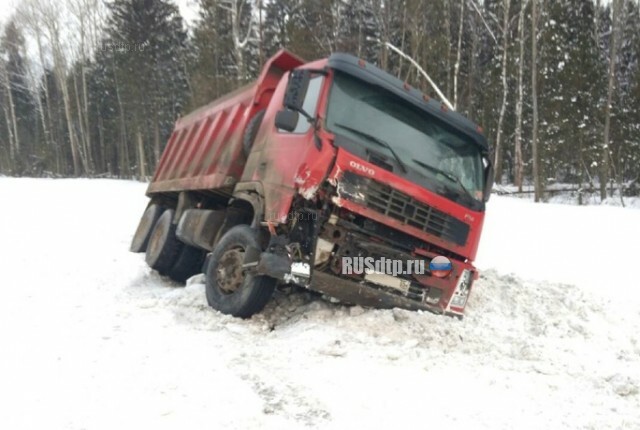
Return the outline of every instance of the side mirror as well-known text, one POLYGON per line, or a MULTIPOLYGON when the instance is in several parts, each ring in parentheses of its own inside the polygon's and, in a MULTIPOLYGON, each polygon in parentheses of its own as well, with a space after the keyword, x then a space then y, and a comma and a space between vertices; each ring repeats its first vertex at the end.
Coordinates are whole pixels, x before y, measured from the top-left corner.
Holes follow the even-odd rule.
POLYGON ((304 100, 308 89, 311 76, 310 70, 301 69, 297 69, 290 72, 289 80, 287 85, 283 104, 285 108, 295 111, 302 110, 304 100))
POLYGON ((296 128, 299 118, 299 113, 293 110, 285 109, 277 112, 275 119, 275 124, 276 128, 289 132, 293 132, 296 128))
POLYGON ((487 164, 485 168, 485 179, 484 198, 485 203, 489 200, 492 189, 494 182, 494 169, 492 164, 489 159, 484 159, 487 160, 487 164))

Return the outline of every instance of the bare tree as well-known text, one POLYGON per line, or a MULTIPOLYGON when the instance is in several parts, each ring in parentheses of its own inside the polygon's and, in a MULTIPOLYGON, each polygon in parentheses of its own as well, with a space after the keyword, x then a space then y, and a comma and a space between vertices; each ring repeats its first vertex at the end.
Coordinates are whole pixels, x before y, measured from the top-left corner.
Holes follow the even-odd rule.
POLYGON ((414 65, 420 74, 422 74, 437 94, 442 100, 442 101, 450 110, 455 110, 453 106, 441 90, 435 83, 427 73, 415 60, 395 46, 386 41, 385 46, 395 52, 403 58, 409 61, 413 65, 414 65))
POLYGON ((244 49, 251 40, 251 35, 253 30, 254 12, 251 10, 252 6, 250 1, 240 0, 225 0, 219 2, 219 7, 230 13, 233 46, 235 59, 238 72, 237 80, 243 81, 246 77, 246 70, 244 58, 244 49), (242 24, 243 10, 245 6, 249 8, 249 21, 246 30, 241 29, 242 24))
POLYGON ((97 46, 98 40, 95 36, 101 24, 101 13, 102 3, 97 0, 67 0, 69 9, 74 18, 78 30, 76 34, 77 40, 75 44, 76 48, 75 57, 79 60, 80 70, 73 73, 80 136, 79 141, 86 163, 86 170, 93 172, 92 145, 89 131, 91 127, 90 122, 88 92, 86 74, 86 66, 97 46), (81 85, 78 85, 78 72, 80 76, 81 85))
POLYGON ((503 0, 503 23, 502 32, 503 32, 501 80, 503 89, 502 100, 497 127, 497 133, 495 143, 495 161, 494 163, 496 175, 496 182, 501 183, 502 171, 502 143, 504 116, 505 116, 508 93, 507 73, 508 55, 509 31, 508 32, 509 21, 509 17, 511 0, 503 0))
MULTIPOLYGON (((44 143, 48 146, 53 145, 51 117, 51 108, 49 83, 47 79, 39 76, 41 70, 46 68, 45 52, 43 44, 43 39, 42 30, 33 2, 29 1, 22 4, 17 11, 17 18, 27 33, 32 36, 34 42, 37 49, 37 56, 35 60, 37 67, 29 67, 30 79, 36 94, 35 100, 39 116, 43 131, 44 143), (44 103, 40 94, 41 90, 44 96, 44 103)), ((61 173, 60 166, 60 152, 57 145, 54 147, 56 155, 56 169, 57 173, 61 173)))
POLYGON ((469 1, 479 17, 480 17, 488 33, 496 44, 498 43, 497 39, 495 35, 489 26, 475 1, 476 0, 469 0, 469 1))
POLYGON ((63 44, 61 27, 62 3, 52 2, 44 0, 28 0, 23 3, 23 14, 30 15, 29 20, 33 25, 41 28, 45 39, 49 42, 53 64, 53 72, 62 96, 72 158, 74 175, 79 175, 82 169, 87 170, 86 161, 80 152, 75 129, 70 94, 67 81, 67 62, 68 56, 63 44))

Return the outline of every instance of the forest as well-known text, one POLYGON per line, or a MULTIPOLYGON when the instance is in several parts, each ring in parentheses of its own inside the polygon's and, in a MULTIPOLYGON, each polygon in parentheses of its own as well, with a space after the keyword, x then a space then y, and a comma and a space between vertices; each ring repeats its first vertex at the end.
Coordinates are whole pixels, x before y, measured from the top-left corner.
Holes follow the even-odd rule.
POLYGON ((197 0, 197 17, 187 22, 177 3, 167 0, 24 0, 0 25, 0 174, 13 176, 147 178, 152 175, 176 118, 256 78, 263 61, 282 47, 309 61, 337 52, 348 52, 375 64, 437 99, 436 89, 407 57, 411 58, 428 74, 455 109, 482 126, 492 147, 497 183, 533 188, 536 200, 544 199, 547 187, 554 183, 573 184, 578 189, 596 190, 602 199, 614 193, 637 194, 640 171, 640 7, 638 0, 197 0))

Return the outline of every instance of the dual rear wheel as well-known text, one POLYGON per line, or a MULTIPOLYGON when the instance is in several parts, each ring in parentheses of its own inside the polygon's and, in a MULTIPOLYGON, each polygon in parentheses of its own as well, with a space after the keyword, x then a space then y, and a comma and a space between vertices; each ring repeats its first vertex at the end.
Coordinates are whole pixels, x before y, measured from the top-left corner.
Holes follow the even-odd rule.
POLYGON ((146 252, 145 259, 148 265, 162 275, 167 276, 176 281, 183 283, 192 276, 202 272, 202 266, 204 262, 205 252, 197 248, 182 243, 175 234, 176 226, 173 222, 175 211, 171 209, 166 209, 156 204, 151 204, 143 215, 131 245, 131 252, 146 252))
MULTIPOLYGON (((273 278, 248 274, 244 266, 244 255, 247 250, 260 247, 257 231, 246 225, 238 225, 228 230, 215 246, 210 255, 207 266, 204 270, 206 277, 206 296, 209 305, 220 312, 243 318, 247 318, 262 310, 271 297, 275 289, 277 280, 273 278)), ((145 260, 152 269, 179 282, 185 282, 189 277, 202 272, 205 255, 205 251, 185 244, 176 237, 176 226, 173 222, 176 212, 172 209, 165 209, 155 205, 150 205, 145 212, 132 242, 131 250, 138 252, 146 251, 145 260)))

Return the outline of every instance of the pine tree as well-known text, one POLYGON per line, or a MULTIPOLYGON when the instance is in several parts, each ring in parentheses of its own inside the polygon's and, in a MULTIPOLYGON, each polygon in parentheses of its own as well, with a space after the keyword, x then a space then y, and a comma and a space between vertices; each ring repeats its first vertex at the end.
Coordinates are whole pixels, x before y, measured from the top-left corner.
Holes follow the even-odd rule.
MULTIPOLYGON (((111 15, 108 21, 106 47, 113 52, 106 59, 112 62, 114 83, 121 115, 124 119, 120 123, 122 149, 136 147, 133 152, 139 175, 144 176, 152 171, 158 160, 164 144, 171 131, 173 124, 184 108, 188 91, 188 85, 186 71, 187 35, 177 6, 166 0, 116 0, 109 6, 111 15)), ((122 154, 121 162, 131 154, 122 154)))

